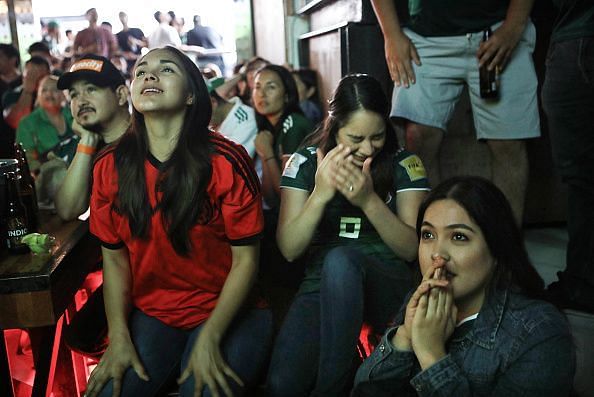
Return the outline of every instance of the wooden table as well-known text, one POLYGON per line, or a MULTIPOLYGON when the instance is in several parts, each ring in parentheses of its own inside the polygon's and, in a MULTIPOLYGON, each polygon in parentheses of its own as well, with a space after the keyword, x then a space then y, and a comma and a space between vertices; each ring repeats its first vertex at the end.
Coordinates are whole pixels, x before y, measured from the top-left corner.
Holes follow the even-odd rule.
MULTIPOLYGON (((34 255, 30 253, 19 255, 9 255, 5 250, 0 257, 0 330, 15 328, 26 328, 30 330, 36 371, 32 397, 45 397, 51 367, 52 355, 57 323, 90 271, 95 268, 100 257, 100 244, 90 235, 87 222, 77 221, 63 222, 55 215, 42 211, 40 215, 40 233, 48 233, 56 238, 56 243, 48 254, 34 255)), ((14 396, 4 339, 0 345, 0 396, 14 396)))

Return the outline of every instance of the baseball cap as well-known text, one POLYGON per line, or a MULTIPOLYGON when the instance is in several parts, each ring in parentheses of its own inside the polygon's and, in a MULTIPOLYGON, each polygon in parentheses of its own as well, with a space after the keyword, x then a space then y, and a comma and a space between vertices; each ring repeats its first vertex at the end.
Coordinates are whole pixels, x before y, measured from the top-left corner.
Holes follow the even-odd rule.
POLYGON ((205 80, 207 87, 209 95, 210 94, 219 87, 225 83, 225 79, 222 77, 216 77, 205 80))
POLYGON ((121 73, 107 58, 92 54, 86 54, 71 65, 70 69, 59 78, 57 85, 58 89, 69 89, 73 82, 84 79, 95 85, 101 87, 118 86, 126 83, 124 77, 121 73))

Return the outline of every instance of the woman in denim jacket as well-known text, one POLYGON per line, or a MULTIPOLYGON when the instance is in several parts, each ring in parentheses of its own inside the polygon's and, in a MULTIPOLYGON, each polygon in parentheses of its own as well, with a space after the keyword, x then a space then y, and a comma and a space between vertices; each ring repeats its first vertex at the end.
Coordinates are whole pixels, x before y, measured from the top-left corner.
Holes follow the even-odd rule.
POLYGON ((440 184, 425 200, 419 211, 416 230, 420 240, 418 256, 423 279, 399 315, 398 326, 388 331, 373 353, 358 370, 355 383, 354 396, 510 396, 560 397, 569 395, 575 369, 575 360, 570 331, 566 319, 555 307, 538 299, 543 293, 543 282, 530 263, 509 205, 503 194, 490 182, 478 177, 457 177, 440 184))

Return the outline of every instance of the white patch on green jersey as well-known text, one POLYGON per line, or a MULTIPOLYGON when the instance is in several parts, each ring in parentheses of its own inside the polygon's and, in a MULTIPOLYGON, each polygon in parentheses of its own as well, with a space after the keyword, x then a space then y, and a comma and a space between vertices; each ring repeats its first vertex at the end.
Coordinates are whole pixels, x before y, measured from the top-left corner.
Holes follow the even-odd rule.
POLYGON ((298 153, 293 153, 287 162, 285 168, 283 172, 283 176, 295 179, 299 170, 301 165, 308 160, 308 158, 298 153))
POLYGON ((283 134, 285 134, 292 128, 294 124, 293 117, 290 115, 284 120, 283 125, 283 134))
POLYGON ((361 228, 361 218, 353 217, 340 217, 340 228, 339 237, 349 238, 354 239, 358 239, 361 228))

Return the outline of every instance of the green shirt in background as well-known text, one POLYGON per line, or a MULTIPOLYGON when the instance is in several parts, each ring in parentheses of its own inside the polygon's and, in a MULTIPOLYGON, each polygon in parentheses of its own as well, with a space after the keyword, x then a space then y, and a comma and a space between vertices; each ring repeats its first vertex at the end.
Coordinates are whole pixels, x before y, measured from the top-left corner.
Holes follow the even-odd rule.
POLYGON ((313 129, 313 125, 304 115, 297 113, 292 113, 283 120, 281 132, 278 141, 278 152, 281 158, 284 155, 290 155, 297 151, 305 137, 311 133, 313 129))
POLYGON ((50 121, 45 111, 40 106, 28 115, 22 118, 17 129, 16 136, 16 140, 22 144, 24 149, 30 152, 34 150, 38 153, 40 161, 51 151, 57 156, 63 159, 69 165, 73 158, 76 152, 76 148, 79 140, 78 136, 74 134, 71 127, 73 119, 70 109, 67 105, 61 112, 65 122, 66 128, 62 135, 57 130, 50 121))
MULTIPOLYGON (((405 25, 416 33, 425 37, 438 36, 453 36, 482 31, 492 25, 505 19, 510 0, 408 0, 409 19, 405 25)), ((402 16, 401 20, 407 20, 406 16, 402 16)), ((399 0, 395 0, 396 5, 399 0)))
POLYGON ((555 5, 559 8, 559 12, 551 38, 551 42, 559 42, 584 37, 590 37, 594 36, 594 0, 554 0, 555 5))
MULTIPOLYGON (((387 263, 392 263, 396 266, 404 264, 383 241, 376 230, 360 208, 353 205, 343 196, 339 193, 327 204, 322 218, 306 254, 306 274, 300 288, 300 293, 314 292, 319 290, 322 263, 328 251, 339 246, 349 246, 354 247, 364 254, 375 257, 387 263)), ((404 150, 400 150, 393 156, 394 182, 394 188, 385 199, 386 204, 393 213, 397 214, 396 203, 396 194, 408 190, 429 190, 429 185, 423 165, 418 157, 404 150)), ((281 188, 304 190, 311 193, 315 185, 315 175, 317 168, 316 146, 299 150, 288 161, 281 179, 281 188)))

